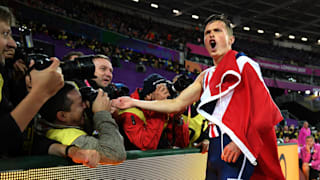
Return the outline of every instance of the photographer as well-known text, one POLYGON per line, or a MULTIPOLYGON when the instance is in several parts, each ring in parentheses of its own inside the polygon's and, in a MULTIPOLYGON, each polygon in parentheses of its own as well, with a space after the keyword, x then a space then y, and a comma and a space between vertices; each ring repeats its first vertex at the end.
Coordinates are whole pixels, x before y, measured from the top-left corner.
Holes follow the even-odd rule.
POLYGON ((4 157, 20 155, 20 153, 23 142, 23 137, 22 133, 43 104, 63 86, 63 78, 62 73, 58 72, 59 60, 55 58, 52 58, 53 64, 49 67, 41 71, 33 70, 29 73, 32 79, 32 89, 28 95, 15 107, 13 105, 10 97, 14 96, 8 86, 8 84, 11 80, 7 70, 4 65, 5 63, 5 50, 11 46, 15 46, 15 43, 12 38, 10 26, 14 24, 14 17, 7 7, 0 6, 0 13, 0 59, 1 63, 0 68, 0 89, 1 93, 0 100, 0 120, 1 133, 0 137, 3 146, 0 151, 0 156, 4 157))
POLYGON ((87 86, 92 87, 95 89, 99 89, 100 88, 104 89, 105 88, 111 83, 113 76, 113 69, 110 58, 104 55, 98 54, 99 55, 94 55, 92 58, 92 60, 95 66, 95 70, 94 74, 96 77, 96 78, 78 81, 76 83, 79 87, 83 87, 87 86))
POLYGON ((78 147, 85 149, 96 149, 100 154, 100 163, 107 164, 117 164, 123 162, 126 158, 126 152, 123 143, 123 139, 120 133, 117 125, 114 119, 112 118, 110 113, 111 103, 106 93, 105 93, 100 89, 95 99, 92 103, 91 110, 93 114, 93 125, 96 133, 98 134, 92 135, 88 134, 83 130, 85 121, 85 115, 84 111, 87 106, 83 100, 79 91, 71 84, 65 83, 64 87, 54 96, 49 100, 45 104, 41 109, 40 113, 45 120, 43 122, 45 125, 50 127, 46 132, 46 136, 51 139, 58 141, 66 145, 75 145, 78 147))
MULTIPOLYGON (((38 111, 44 102, 59 90, 63 84, 63 77, 60 72, 58 72, 59 61, 53 57, 53 62, 50 67, 42 71, 32 70, 29 75, 33 82, 28 85, 33 86, 32 91, 30 88, 30 93, 26 96, 16 93, 13 84, 17 86, 16 77, 12 76, 15 72, 20 71, 20 79, 24 76, 27 69, 22 60, 16 61, 13 67, 8 67, 8 64, 13 64, 13 58, 15 54, 15 49, 17 46, 11 35, 10 26, 14 24, 14 18, 13 16, 7 7, 0 6, 0 91, 0 122, 1 132, 0 136, 2 144, 2 147, 0 151, 0 158, 4 158, 13 157, 21 155, 25 155, 22 149, 28 151, 32 149, 25 149, 26 142, 24 132, 29 124, 30 128, 27 129, 32 129, 30 122, 38 111), (16 101, 12 103, 13 96, 16 101), (10 63, 5 64, 6 61, 10 63)), ((36 149, 37 153, 44 154, 48 154, 60 156, 69 157, 75 162, 83 164, 90 167, 97 167, 97 158, 100 158, 99 153, 93 150, 82 150, 76 147, 69 147, 41 137, 36 135, 31 137, 33 137, 32 142, 33 149, 36 149), (34 146, 35 141, 39 146, 34 146)), ((23 89, 25 89, 23 82, 23 89)))
MULTIPOLYGON (((182 120, 179 115, 170 115, 163 113, 156 112, 138 108, 130 108, 119 112, 118 122, 121 129, 125 138, 126 149, 136 149, 147 150, 163 148, 172 148, 173 146, 184 147, 188 146, 189 140, 189 136, 188 127, 182 120)), ((143 89, 139 88, 131 94, 131 98, 149 101, 163 100, 168 98, 170 95, 169 91, 167 87, 167 80, 159 74, 150 74, 144 81, 143 89)))

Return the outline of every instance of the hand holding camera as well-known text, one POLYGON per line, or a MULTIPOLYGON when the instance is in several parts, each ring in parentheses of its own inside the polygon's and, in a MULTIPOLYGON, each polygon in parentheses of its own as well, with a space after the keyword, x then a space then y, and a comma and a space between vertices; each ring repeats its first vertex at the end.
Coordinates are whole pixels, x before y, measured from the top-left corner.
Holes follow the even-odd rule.
POLYGON ((109 98, 107 93, 103 92, 102 88, 101 90, 100 88, 98 91, 98 94, 94 101, 93 100, 92 107, 92 112, 95 113, 101 111, 109 111, 110 113, 111 109, 111 102, 109 98))
MULTIPOLYGON (((58 92, 58 90, 62 88, 64 84, 64 81, 63 76, 59 67, 60 63, 58 59, 56 58, 52 58, 51 57, 52 63, 49 67, 45 69, 40 71, 36 70, 32 70, 30 73, 31 83, 31 92, 35 92, 49 98, 58 92)), ((31 67, 34 63, 34 61, 31 61, 31 67)))

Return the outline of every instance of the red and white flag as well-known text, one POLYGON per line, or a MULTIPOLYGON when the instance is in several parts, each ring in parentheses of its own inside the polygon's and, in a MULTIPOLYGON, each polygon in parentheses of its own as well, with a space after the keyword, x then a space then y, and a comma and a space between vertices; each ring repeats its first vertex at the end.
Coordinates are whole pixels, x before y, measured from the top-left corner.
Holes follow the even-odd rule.
MULTIPOLYGON (((203 94, 201 97, 201 102, 198 107, 198 112, 206 118, 213 124, 217 125, 220 129, 222 133, 226 133, 232 140, 240 148, 242 152, 253 165, 256 165, 252 179, 275 179, 279 180, 284 179, 278 158, 276 138, 274 129, 274 125, 278 124, 283 118, 278 108, 272 99, 262 77, 259 65, 248 57, 231 49, 223 58, 220 62, 216 69, 213 67, 207 70, 204 77, 203 94)), ((215 130, 211 128, 210 137, 219 136, 215 130)))

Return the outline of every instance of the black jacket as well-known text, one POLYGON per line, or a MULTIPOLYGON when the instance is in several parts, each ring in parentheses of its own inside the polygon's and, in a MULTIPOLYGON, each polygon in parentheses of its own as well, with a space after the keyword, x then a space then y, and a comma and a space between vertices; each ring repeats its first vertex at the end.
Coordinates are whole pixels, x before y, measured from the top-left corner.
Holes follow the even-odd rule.
MULTIPOLYGON (((0 140, 1 144, 0 151, 0 158, 13 157, 21 155, 26 155, 23 146, 24 140, 28 138, 25 135, 29 133, 22 133, 16 122, 10 114, 10 112, 14 109, 15 105, 11 102, 13 98, 17 105, 18 103, 16 97, 21 95, 22 92, 17 92, 18 88, 10 86, 16 83, 12 83, 13 79, 11 78, 10 73, 4 66, 0 65, 0 140)), ((31 149, 36 150, 32 152, 30 150, 26 150, 34 154, 47 154, 49 149, 50 145, 57 142, 40 136, 35 133, 31 135, 32 139, 30 140, 32 143, 31 149)), ((27 129, 32 129, 32 123, 30 123, 27 129)))

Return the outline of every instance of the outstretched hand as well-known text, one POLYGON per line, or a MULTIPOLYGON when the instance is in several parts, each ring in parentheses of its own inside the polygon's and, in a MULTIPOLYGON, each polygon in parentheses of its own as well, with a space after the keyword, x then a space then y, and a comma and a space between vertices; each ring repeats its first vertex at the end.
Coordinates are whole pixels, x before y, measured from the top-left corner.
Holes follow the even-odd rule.
POLYGON ((127 96, 122 96, 124 97, 120 97, 116 99, 113 99, 112 102, 112 106, 120 109, 127 109, 133 107, 134 107, 134 103, 133 99, 127 96))
POLYGON ((92 112, 95 113, 101 111, 109 111, 110 113, 111 109, 111 102, 107 94, 108 93, 103 92, 102 88, 101 90, 100 88, 98 91, 98 94, 92 105, 92 112))
POLYGON ((92 168, 97 167, 100 161, 100 157, 101 159, 99 152, 98 152, 95 150, 84 149, 80 149, 76 147, 77 148, 72 148, 72 149, 69 156, 75 163, 80 163, 88 167, 92 168))
POLYGON ((233 142, 230 142, 224 149, 222 154, 221 155, 221 159, 225 161, 226 162, 231 163, 231 162, 235 163, 240 155, 241 155, 241 151, 237 145, 233 142))

